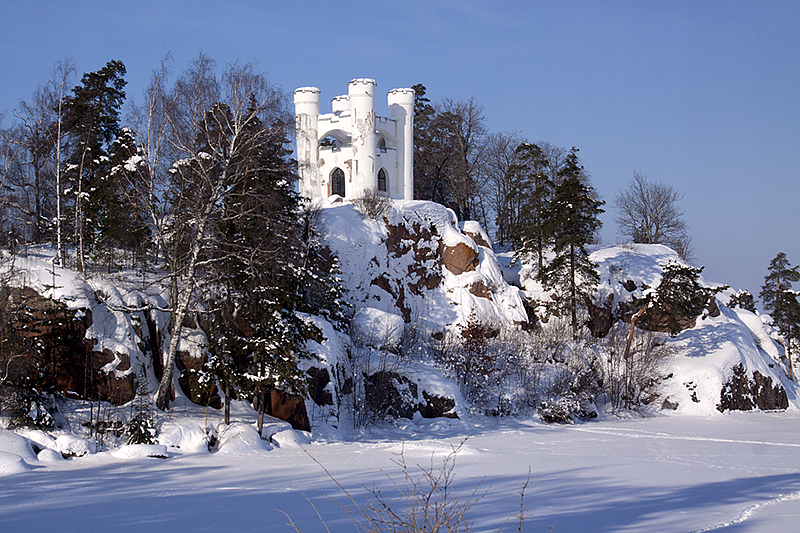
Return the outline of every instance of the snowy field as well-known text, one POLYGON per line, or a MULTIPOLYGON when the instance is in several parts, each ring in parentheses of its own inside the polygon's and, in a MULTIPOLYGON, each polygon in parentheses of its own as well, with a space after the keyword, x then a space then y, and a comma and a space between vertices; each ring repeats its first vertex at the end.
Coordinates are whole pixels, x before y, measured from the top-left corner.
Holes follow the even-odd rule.
POLYGON ((608 419, 563 427, 518 419, 466 421, 437 419, 383 426, 349 440, 316 438, 301 445, 306 435, 283 435, 281 448, 265 445, 242 436, 215 453, 169 448, 167 459, 115 456, 105 452, 68 460, 30 461, 29 471, 0 476, 0 531, 215 531, 292 531, 283 510, 303 532, 326 531, 315 512, 315 506, 332 532, 355 530, 339 503, 345 499, 311 455, 363 504, 368 496, 365 485, 390 489, 386 474, 401 482, 400 469, 394 462, 402 450, 409 465, 440 464, 441 457, 470 434, 456 459, 454 489, 465 499, 480 481, 488 492, 471 510, 475 531, 518 531, 519 489, 531 468, 531 483, 525 496, 525 532, 698 531, 797 531, 800 523, 800 412, 736 413, 703 417, 680 416, 628 419, 608 419))

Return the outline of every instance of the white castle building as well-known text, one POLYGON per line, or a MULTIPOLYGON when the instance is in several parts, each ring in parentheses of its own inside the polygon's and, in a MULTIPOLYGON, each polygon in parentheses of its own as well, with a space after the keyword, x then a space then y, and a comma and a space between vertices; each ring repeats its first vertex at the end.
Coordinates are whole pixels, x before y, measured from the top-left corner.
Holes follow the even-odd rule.
POLYGON ((389 118, 375 114, 375 97, 376 81, 360 77, 348 83, 348 94, 332 98, 332 112, 320 115, 320 89, 313 87, 302 87, 293 91, 296 117, 296 152, 300 179, 299 192, 306 198, 327 197, 335 194, 345 198, 359 198, 367 191, 377 190, 395 199, 413 199, 413 120, 414 90, 409 88, 395 89, 388 93, 389 118))

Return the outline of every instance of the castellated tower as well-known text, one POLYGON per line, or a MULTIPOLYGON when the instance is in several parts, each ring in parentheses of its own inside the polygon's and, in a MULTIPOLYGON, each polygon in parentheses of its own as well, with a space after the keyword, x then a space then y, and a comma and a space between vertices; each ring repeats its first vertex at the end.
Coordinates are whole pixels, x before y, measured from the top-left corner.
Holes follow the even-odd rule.
POLYGON ((299 192, 307 198, 326 197, 336 195, 351 199, 363 196, 367 191, 376 190, 394 199, 413 199, 413 115, 414 89, 394 89, 388 95, 389 117, 378 116, 375 111, 376 82, 372 79, 358 78, 348 83, 348 94, 332 98, 332 112, 320 115, 320 90, 313 87, 298 88, 294 93, 296 116, 296 152, 300 177, 299 192))

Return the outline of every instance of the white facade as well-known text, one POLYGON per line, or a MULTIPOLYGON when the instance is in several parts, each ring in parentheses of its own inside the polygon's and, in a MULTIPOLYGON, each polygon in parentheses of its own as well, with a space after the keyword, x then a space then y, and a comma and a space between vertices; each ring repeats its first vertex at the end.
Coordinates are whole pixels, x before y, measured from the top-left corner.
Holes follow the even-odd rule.
POLYGON ((413 200, 413 118, 414 90, 409 88, 392 90, 388 94, 389 117, 378 116, 375 112, 375 95, 376 81, 360 77, 348 83, 348 94, 332 98, 332 112, 320 115, 320 90, 314 87, 302 87, 293 91, 296 116, 296 150, 300 180, 299 191, 306 198, 325 197, 335 194, 347 198, 358 198, 370 190, 377 190, 395 199, 413 200))

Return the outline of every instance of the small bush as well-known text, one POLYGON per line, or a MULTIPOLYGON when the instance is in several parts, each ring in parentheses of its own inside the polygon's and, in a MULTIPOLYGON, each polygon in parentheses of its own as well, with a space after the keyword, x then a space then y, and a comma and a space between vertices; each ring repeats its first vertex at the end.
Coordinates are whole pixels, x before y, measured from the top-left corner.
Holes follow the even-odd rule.
POLYGON ((662 380, 662 367, 673 351, 665 344, 665 335, 650 331, 634 330, 629 353, 625 358, 625 352, 630 326, 626 324, 617 324, 599 344, 599 368, 604 396, 612 411, 634 409, 650 403, 658 396, 659 386, 662 380))
MULTIPOLYGON (((482 481, 463 498, 454 491, 455 467, 456 457, 466 441, 466 439, 443 458, 439 466, 432 455, 430 465, 409 465, 402 451, 394 462, 402 470, 398 478, 385 474, 391 486, 391 490, 383 491, 375 485, 369 491, 368 502, 360 505, 351 494, 321 463, 311 456, 335 484, 348 503, 339 503, 349 516, 357 531, 365 533, 397 532, 418 533, 435 532, 468 533, 473 531, 473 521, 469 516, 471 510, 489 491, 481 489, 482 481)), ((530 481, 530 473, 525 484, 521 485, 520 496, 519 531, 522 531, 524 519, 524 493, 530 481)), ((284 513, 297 533, 301 531, 292 521, 288 514, 284 513)), ((323 524, 327 531, 328 527, 320 515, 323 524)))
POLYGON ((392 204, 392 200, 384 193, 380 192, 375 189, 370 189, 361 197, 354 200, 353 203, 357 211, 366 218, 376 219, 385 215, 392 204))

